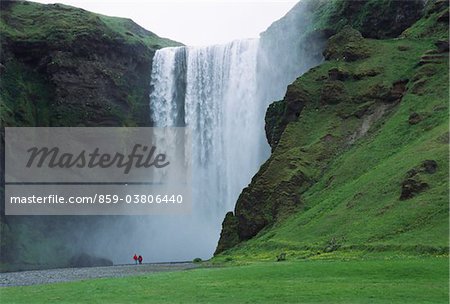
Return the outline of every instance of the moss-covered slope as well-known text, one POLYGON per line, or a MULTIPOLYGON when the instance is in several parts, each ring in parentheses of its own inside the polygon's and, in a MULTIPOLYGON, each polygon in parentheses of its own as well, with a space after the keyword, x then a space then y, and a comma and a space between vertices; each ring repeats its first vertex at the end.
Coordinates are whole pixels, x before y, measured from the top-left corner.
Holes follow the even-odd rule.
MULTIPOLYGON (((239 198, 233 215, 228 213, 216 253, 237 257, 274 259, 281 251, 299 257, 321 255, 338 250, 383 250, 436 253, 448 253, 448 19, 448 3, 434 0, 420 13, 423 17, 404 32, 400 38, 380 40, 364 38, 357 30, 348 25, 341 28, 338 33, 330 38, 324 53, 326 61, 306 73, 289 86, 284 100, 276 102, 269 107, 266 117, 266 133, 274 152, 239 198)), ((358 1, 341 1, 351 3, 358 1)))
POLYGON ((104 126, 149 125, 148 96, 151 62, 155 50, 162 47, 180 44, 160 37, 140 27, 131 20, 99 15, 81 9, 59 4, 46 5, 22 1, 1 1, 0 33, 2 50, 0 59, 2 74, 0 85, 1 109, 0 118, 3 126, 104 126))

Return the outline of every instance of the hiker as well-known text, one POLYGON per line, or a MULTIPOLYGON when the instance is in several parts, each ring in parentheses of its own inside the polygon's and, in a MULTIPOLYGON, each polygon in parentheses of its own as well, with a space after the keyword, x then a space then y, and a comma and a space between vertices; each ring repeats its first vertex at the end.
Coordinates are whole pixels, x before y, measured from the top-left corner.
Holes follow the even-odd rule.
POLYGON ((138 262, 138 256, 135 254, 133 258, 135 262, 136 265, 138 262))
POLYGON ((140 254, 138 258, 139 264, 142 264, 143 258, 140 254))

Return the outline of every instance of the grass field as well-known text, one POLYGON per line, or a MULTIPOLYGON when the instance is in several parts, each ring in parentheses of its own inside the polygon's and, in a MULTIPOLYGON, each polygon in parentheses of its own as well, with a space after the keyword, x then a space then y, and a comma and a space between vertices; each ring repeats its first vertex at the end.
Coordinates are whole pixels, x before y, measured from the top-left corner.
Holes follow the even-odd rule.
POLYGON ((313 260, 257 263, 241 266, 233 266, 221 268, 207 268, 180 272, 164 273, 115 279, 103 279, 23 287, 9 287, 0 289, 1 303, 141 303, 317 303, 448 303, 448 259, 436 257, 411 257, 409 258, 340 260, 313 260))

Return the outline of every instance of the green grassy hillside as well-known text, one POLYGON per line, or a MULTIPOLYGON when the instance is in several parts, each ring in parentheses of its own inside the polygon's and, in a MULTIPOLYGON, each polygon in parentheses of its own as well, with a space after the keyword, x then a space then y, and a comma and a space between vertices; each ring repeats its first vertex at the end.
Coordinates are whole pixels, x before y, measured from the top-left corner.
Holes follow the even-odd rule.
POLYGON ((148 97, 152 58, 156 50, 163 47, 181 45, 144 29, 129 19, 104 16, 66 5, 58 4, 45 5, 27 1, 1 1, 0 38, 2 51, 0 59, 2 74, 0 85, 0 121, 3 126, 95 126, 149 125, 148 97))
POLYGON ((55 44, 70 43, 80 36, 89 36, 93 33, 106 37, 110 37, 119 40, 123 39, 130 43, 143 43, 149 47, 158 48, 169 46, 180 45, 180 43, 164 38, 162 38, 151 32, 142 28, 130 19, 106 16, 86 11, 85 10, 62 4, 43 5, 38 3, 27 1, 2 1, 2 16, 0 23, 0 30, 2 34, 2 39, 27 40, 33 40, 37 41, 44 40, 55 44))
POLYGON ((365 39, 354 29, 345 26, 337 35, 330 38, 325 53, 326 61, 297 79, 288 89, 285 99, 270 106, 266 118, 268 138, 273 148, 271 156, 241 195, 236 206, 234 223, 231 215, 227 215, 227 221, 233 225, 225 225, 219 245, 219 252, 240 240, 239 244, 217 256, 217 260, 267 259, 272 260, 283 251, 289 259, 295 258, 360 255, 373 251, 403 252, 409 254, 448 254, 449 237, 448 126, 448 7, 437 1, 420 20, 399 38, 382 40, 365 39), (441 20, 447 11, 447 22, 441 20))

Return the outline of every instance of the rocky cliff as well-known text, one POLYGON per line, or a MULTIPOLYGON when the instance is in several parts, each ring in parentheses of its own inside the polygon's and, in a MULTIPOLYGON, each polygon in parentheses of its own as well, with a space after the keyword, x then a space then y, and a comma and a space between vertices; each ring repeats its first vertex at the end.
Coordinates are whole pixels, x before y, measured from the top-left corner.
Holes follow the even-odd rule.
MULTIPOLYGON (((142 28, 131 20, 98 15, 81 9, 59 4, 44 5, 26 1, 1 1, 0 37, 1 47, 0 68, 1 72, 0 93, 0 119, 2 127, 43 126, 150 126, 149 96, 152 59, 156 50, 163 47, 181 45, 176 42, 162 38, 142 28)), ((74 225, 89 227, 96 224, 95 217, 80 217, 76 219, 69 217, 5 217, 1 202, 1 265, 4 269, 67 266, 82 255, 71 250, 68 246, 77 247, 73 231, 74 225)), ((3 183, 2 179, 1 196, 3 201, 3 183)), ((1 141, 5 140, 1 131, 1 141)))
POLYGON ((3 126, 120 126, 149 125, 148 101, 151 63, 155 50, 164 46, 179 45, 175 42, 161 38, 135 24, 132 20, 109 17, 95 14, 80 9, 59 4, 45 5, 22 1, 1 1, 1 45, 2 49, 1 64, 2 73, 1 90, 1 118, 3 126))
POLYGON ((288 87, 284 99, 269 106, 266 115, 266 132, 268 141, 272 148, 272 154, 239 197, 234 211, 226 215, 216 255, 225 251, 225 255, 265 258, 274 258, 278 252, 289 252, 293 255, 306 256, 343 249, 414 250, 432 252, 448 252, 448 198, 446 176, 448 165, 446 154, 448 148, 447 113, 448 83, 440 79, 448 79, 448 3, 444 1, 314 1, 315 17, 309 30, 329 37, 323 52, 325 61, 299 78, 288 87), (434 169, 427 171, 430 163, 434 169))

